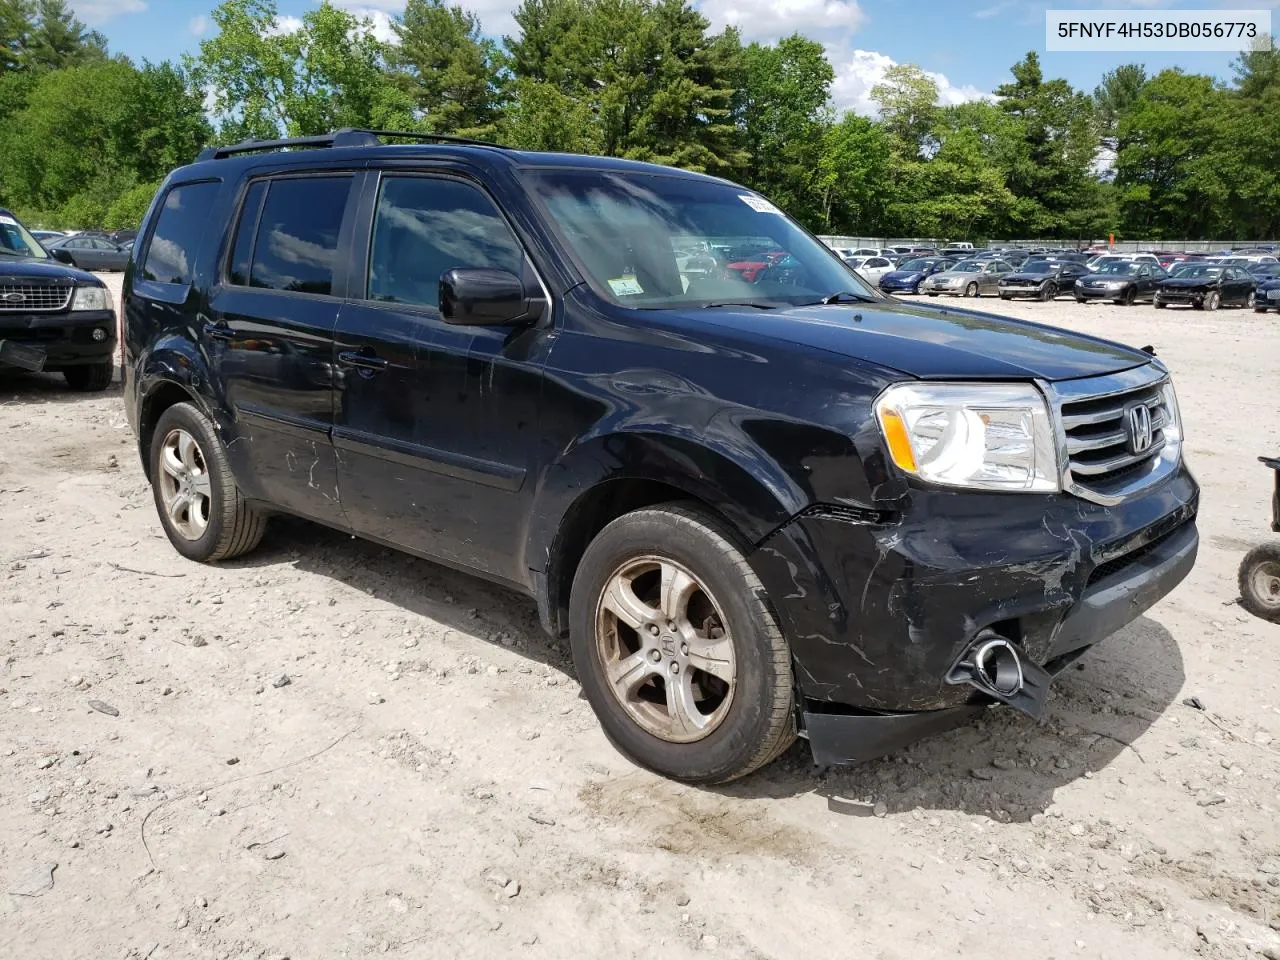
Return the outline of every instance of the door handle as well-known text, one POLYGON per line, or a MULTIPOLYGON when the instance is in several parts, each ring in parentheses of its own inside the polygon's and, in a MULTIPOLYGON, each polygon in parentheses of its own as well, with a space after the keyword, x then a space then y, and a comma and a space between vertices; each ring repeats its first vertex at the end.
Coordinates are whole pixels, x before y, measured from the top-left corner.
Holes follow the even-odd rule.
POLYGON ((340 364, 368 371, 380 371, 388 367, 388 361, 369 352, 349 350, 340 352, 338 358, 340 364))
POLYGON ((229 341, 234 338, 234 333, 228 325, 220 323, 206 323, 203 328, 205 335, 214 340, 229 341))

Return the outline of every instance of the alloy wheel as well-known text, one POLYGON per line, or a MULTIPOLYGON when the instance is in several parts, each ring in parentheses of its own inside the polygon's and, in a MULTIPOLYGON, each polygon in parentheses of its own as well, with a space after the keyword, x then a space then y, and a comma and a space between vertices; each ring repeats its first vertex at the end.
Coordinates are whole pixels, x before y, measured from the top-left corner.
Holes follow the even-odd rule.
POLYGON ((159 462, 161 470, 158 480, 165 513, 174 530, 188 540, 198 540, 204 535, 209 523, 211 503, 211 483, 205 457, 195 438, 183 428, 174 428, 165 437, 161 447, 159 462))
POLYGON ((702 581, 684 566, 667 557, 645 556, 628 560, 609 577, 598 601, 596 620, 596 650, 611 692, 632 720, 650 734, 670 743, 689 743, 706 737, 721 725, 732 703, 736 677, 734 642, 721 608, 702 581))

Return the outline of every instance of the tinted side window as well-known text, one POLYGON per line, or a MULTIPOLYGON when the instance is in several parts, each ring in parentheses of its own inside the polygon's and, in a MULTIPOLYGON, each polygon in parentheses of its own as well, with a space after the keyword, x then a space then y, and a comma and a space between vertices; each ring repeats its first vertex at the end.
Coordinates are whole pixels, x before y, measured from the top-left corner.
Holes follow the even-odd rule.
POLYGON ((349 175, 275 180, 269 183, 254 243, 250 279, 251 286, 271 289, 327 295, 331 295, 339 232, 352 180, 349 175))
POLYGON ((522 248, 490 199, 476 187, 456 180, 415 177, 385 177, 381 186, 373 225, 367 297, 372 300, 438 307, 439 282, 442 273, 455 268, 492 268, 522 274, 523 257, 522 248))
POLYGON ((166 196, 149 243, 142 272, 144 279, 165 283, 186 284, 191 282, 194 263, 203 240, 209 231, 210 213, 221 184, 214 181, 174 186, 166 196))
POLYGON ((248 285, 253 245, 263 198, 266 192, 266 181, 257 181, 250 186, 243 203, 233 245, 229 274, 230 283, 238 285, 248 285))

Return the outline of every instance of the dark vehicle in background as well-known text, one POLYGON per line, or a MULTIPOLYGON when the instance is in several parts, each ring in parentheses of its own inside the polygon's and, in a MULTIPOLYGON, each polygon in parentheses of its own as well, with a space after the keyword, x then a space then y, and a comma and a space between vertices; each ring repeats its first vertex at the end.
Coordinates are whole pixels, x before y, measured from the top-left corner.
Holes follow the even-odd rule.
POLYGON ((66 236, 61 231, 43 230, 31 230, 29 233, 44 245, 50 242, 58 240, 66 236))
POLYGON ((1081 303, 1101 299, 1110 300, 1119 305, 1129 306, 1138 301, 1154 299, 1157 284, 1167 276, 1157 264, 1124 260, 1108 260, 1086 275, 1077 280, 1073 288, 1076 300, 1081 303))
POLYGON ((1215 310, 1220 306, 1253 307, 1255 299, 1255 278, 1243 267, 1215 264, 1188 263, 1177 265, 1169 276, 1158 283, 1154 297, 1154 305, 1158 310, 1171 305, 1189 305, 1196 309, 1215 310))
POLYGON ((1265 313, 1271 310, 1280 310, 1280 274, 1255 278, 1255 292, 1254 311, 1260 313, 1265 313))
POLYGON ((524 152, 466 141, 385 146, 373 131, 345 131, 322 137, 212 149, 166 178, 147 216, 125 284, 125 405, 162 527, 176 550, 195 561, 227 560, 258 545, 271 513, 293 514, 479 575, 533 597, 547 632, 568 639, 583 692, 613 744, 637 763, 690 783, 723 782, 765 765, 803 734, 820 764, 864 760, 971 717, 996 701, 1041 716, 1051 678, 1174 588, 1195 562, 1198 486, 1183 464, 1181 423, 1168 370, 1149 353, 1068 331, 882 296, 764 197, 722 179, 620 159, 524 152), (675 249, 698 243, 784 252, 784 273, 681 275, 675 249))
POLYGON ((1030 297, 1044 301, 1053 300, 1062 293, 1070 293, 1075 283, 1080 278, 1090 273, 1082 263, 1053 261, 1041 259, 1029 259, 1018 271, 1004 276, 999 281, 998 291, 1001 299, 1008 300, 1018 297, 1030 297))
POLYGON ((930 275, 921 285, 921 289, 927 296, 936 296, 940 294, 961 295, 967 297, 979 297, 986 293, 997 293, 1000 279, 1013 271, 1012 265, 1002 260, 972 259, 959 262, 946 270, 930 275))
POLYGON ((49 242, 46 247, 50 254, 61 261, 85 270, 96 271, 123 271, 130 258, 130 252, 112 240, 102 237, 77 235, 49 242))
POLYGON ((916 258, 908 260, 892 271, 882 276, 879 281, 879 288, 886 293, 908 293, 919 294, 921 284, 927 277, 955 266, 956 260, 947 258, 916 258))
POLYGON ((72 390, 99 391, 110 386, 114 369, 113 357, 117 339, 117 320, 110 292, 97 277, 54 260, 8 210, 0 210, 0 372, 7 367, 31 371, 61 372, 72 390))
MULTIPOLYGON (((1273 541, 1253 548, 1244 557, 1238 570, 1238 583, 1242 605, 1251 613, 1263 619, 1280 623, 1280 544, 1273 541)), ((1259 461, 1274 472, 1274 490, 1271 506, 1271 530, 1280 533, 1280 458, 1258 457, 1259 461)))

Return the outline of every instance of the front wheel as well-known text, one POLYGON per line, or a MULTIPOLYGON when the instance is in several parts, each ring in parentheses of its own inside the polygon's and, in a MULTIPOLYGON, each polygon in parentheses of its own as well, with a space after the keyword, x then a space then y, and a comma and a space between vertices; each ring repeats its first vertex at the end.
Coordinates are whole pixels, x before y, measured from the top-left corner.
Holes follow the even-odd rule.
POLYGON ((1212 291, 1204 298, 1203 309, 1210 311, 1214 311, 1218 309, 1221 304, 1221 297, 1217 291, 1212 291))
POLYGON ((1242 305, 1247 309, 1256 307, 1256 292, 1250 291, 1242 305))
POLYGON ((155 428, 149 453, 150 475, 154 500, 167 537, 178 552, 190 559, 205 562, 229 559, 256 548, 265 531, 266 516, 242 498, 228 462, 225 450, 210 420, 192 403, 179 403, 164 411, 155 428))
POLYGON ((979 288, 977 282, 971 282, 966 287, 964 293, 965 297, 979 297, 979 288))
POLYGON ((1238 582, 1243 606, 1251 613, 1263 619, 1280 622, 1280 544, 1265 544, 1252 549, 1243 559, 1238 572, 1238 582))
POLYGON ((114 370, 114 365, 112 361, 108 360, 103 362, 70 367, 63 370, 63 375, 70 389, 80 392, 100 392, 108 388, 112 382, 114 370))
POLYGON ((1058 289, 1055 283, 1049 281, 1042 290, 1040 298, 1043 302, 1049 302, 1054 300, 1058 294, 1058 289))
POLYGON ((746 775, 774 759, 795 739, 789 648, 766 602, 764 588, 748 564, 730 529, 692 505, 673 503, 631 512, 609 523, 586 549, 574 578, 570 600, 570 631, 574 662, 585 694, 610 741, 630 759, 660 774, 691 783, 721 783, 746 775))
POLYGON ((1153 300, 1154 307, 1157 309, 1167 309, 1168 304, 1162 301, 1157 298, 1153 300))
POLYGON ((1127 307, 1132 306, 1135 300, 1135 291, 1133 287, 1129 287, 1121 298, 1116 301, 1117 304, 1127 307))

